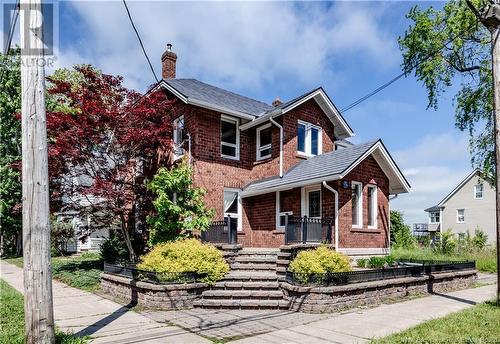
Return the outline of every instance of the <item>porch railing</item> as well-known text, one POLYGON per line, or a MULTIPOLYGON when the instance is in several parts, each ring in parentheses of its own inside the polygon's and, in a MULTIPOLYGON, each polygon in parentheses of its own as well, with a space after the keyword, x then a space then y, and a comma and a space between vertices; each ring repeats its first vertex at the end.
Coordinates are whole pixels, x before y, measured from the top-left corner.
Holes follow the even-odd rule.
POLYGON ((218 221, 214 221, 210 227, 206 230, 201 232, 201 239, 206 242, 214 244, 237 244, 237 233, 238 219, 229 216, 224 218, 224 220, 218 221))
POLYGON ((285 224, 285 245, 293 244, 320 243, 325 243, 329 244, 332 243, 333 231, 333 220, 326 218, 308 218, 307 216, 301 217, 295 217, 286 215, 285 224))

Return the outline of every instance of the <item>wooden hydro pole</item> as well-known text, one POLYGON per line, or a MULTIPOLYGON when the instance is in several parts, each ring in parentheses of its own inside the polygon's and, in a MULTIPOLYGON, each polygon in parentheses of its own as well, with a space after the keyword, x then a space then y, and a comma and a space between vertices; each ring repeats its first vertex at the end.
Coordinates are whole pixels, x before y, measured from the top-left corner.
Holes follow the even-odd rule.
POLYGON ((22 163, 22 184, 23 206, 22 217, 23 239, 24 283, 24 304, 26 343, 55 343, 52 291, 52 276, 51 272, 48 173, 47 138, 46 127, 45 94, 44 47, 42 29, 43 21, 41 0, 20 0, 21 54, 22 163))
POLYGON ((496 204, 496 238, 497 260, 497 295, 496 300, 497 306, 500 306, 500 0, 491 0, 483 12, 477 10, 470 0, 466 0, 467 4, 471 10, 476 16, 491 33, 492 70, 493 84, 493 110, 494 130, 495 156, 495 182, 496 204))

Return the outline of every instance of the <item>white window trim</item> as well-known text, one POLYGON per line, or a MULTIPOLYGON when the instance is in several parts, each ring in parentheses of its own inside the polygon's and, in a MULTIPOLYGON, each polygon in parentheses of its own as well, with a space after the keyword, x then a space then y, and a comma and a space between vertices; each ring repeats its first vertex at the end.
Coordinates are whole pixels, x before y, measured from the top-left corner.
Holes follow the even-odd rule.
MULTIPOLYGON (((360 182, 355 181, 351 181, 351 194, 352 192, 352 186, 355 185, 359 185, 360 187, 360 194, 358 202, 358 219, 357 224, 352 223, 352 228, 356 228, 359 229, 363 228, 363 184, 360 182)), ((352 215, 351 218, 352 220, 352 215)))
MULTIPOLYGON (((312 140, 311 135, 311 128, 314 128, 318 130, 318 152, 317 156, 322 154, 322 128, 318 126, 305 121, 299 120, 298 119, 298 123, 297 127, 298 129, 298 125, 302 124, 306 127, 305 138, 305 151, 299 151, 297 147, 297 154, 302 155, 300 156, 311 157, 316 155, 311 154, 311 144, 312 140)), ((298 141, 298 136, 297 139, 298 141)))
POLYGON ((474 185, 474 199, 476 200, 480 200, 484 198, 484 185, 482 184, 478 184, 474 185), (477 188, 478 186, 482 186, 481 195, 481 197, 477 197, 477 188))
POLYGON ((221 157, 228 159, 235 160, 239 160, 240 156, 240 139, 239 124, 239 120, 240 119, 225 115, 221 115, 221 122, 224 121, 232 124, 236 123, 236 144, 228 143, 222 141, 222 133, 220 129, 220 147, 221 157), (235 148, 235 150, 236 156, 233 156, 222 154, 222 147, 223 145, 235 148))
POLYGON ((371 202, 372 200, 372 209, 371 207, 372 215, 371 213, 373 220, 374 218, 374 222, 371 226, 368 222, 368 229, 377 229, 378 227, 378 199, 377 192, 378 194, 378 189, 377 185, 372 184, 368 184, 367 186, 367 198, 368 196, 369 190, 370 188, 374 189, 374 193, 371 202))
MULTIPOLYGON (((173 121, 173 140, 175 144, 180 144, 179 139, 177 136, 178 133, 177 130, 178 123, 182 120, 184 120, 184 115, 180 116, 173 121)), ((185 126, 185 123, 184 124, 185 126)))
MULTIPOLYGON (((235 192, 238 194, 237 199, 237 209, 238 213, 235 215, 237 215, 238 223, 237 229, 238 231, 242 231, 242 210, 241 195, 241 191, 240 189, 232 188, 225 188, 224 187, 223 192, 227 191, 231 192, 235 192)), ((233 215, 233 213, 227 213, 226 213, 223 208, 224 213, 223 216, 225 217, 229 214, 233 215)))
POLYGON ((320 191, 320 219, 322 216, 322 201, 321 184, 316 185, 308 186, 302 188, 301 191, 301 209, 302 217, 304 216, 308 216, 309 218, 309 200, 308 196, 309 192, 318 191, 320 191))
POLYGON ((257 161, 266 159, 271 157, 272 155, 272 150, 270 154, 263 156, 261 156, 261 152, 272 147, 272 143, 271 143, 267 145, 263 146, 260 145, 260 132, 263 130, 271 127, 271 123, 267 124, 257 128, 256 131, 256 153, 257 161))
POLYGON ((429 212, 429 224, 439 224, 441 221, 441 212, 435 211, 431 211, 433 212, 429 212), (439 221, 435 222, 432 221, 432 214, 434 213, 439 213, 439 221))
POLYGON ((457 223, 461 224, 464 223, 465 223, 465 209, 463 208, 459 209, 457 209, 456 212, 456 219, 457 223), (460 221, 459 218, 459 211, 463 211, 463 221, 460 221))
POLYGON ((285 226, 280 226, 280 217, 286 215, 293 215, 293 211, 286 211, 282 212, 280 208, 280 191, 277 191, 276 194, 276 228, 279 229, 285 229, 285 226))

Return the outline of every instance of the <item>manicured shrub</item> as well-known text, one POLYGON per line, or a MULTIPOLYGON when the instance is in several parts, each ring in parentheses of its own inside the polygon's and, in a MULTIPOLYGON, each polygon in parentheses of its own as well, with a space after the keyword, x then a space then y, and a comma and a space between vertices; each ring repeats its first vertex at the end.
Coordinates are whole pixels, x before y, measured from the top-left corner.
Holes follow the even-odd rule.
POLYGON ((348 257, 340 253, 338 253, 326 247, 322 246, 312 250, 306 250, 299 252, 295 259, 290 263, 289 268, 291 272, 310 275, 313 274, 322 274, 326 273, 352 271, 352 268, 348 257))
POLYGON ((116 263, 127 262, 129 259, 129 252, 126 245, 125 241, 118 236, 112 232, 108 238, 101 244, 100 252, 103 260, 108 263, 116 263))
MULTIPOLYGON (((179 273, 188 272, 201 274, 206 276, 201 281, 211 284, 223 278, 225 274, 229 272, 229 266, 218 249, 211 245, 205 244, 196 239, 184 239, 182 240, 174 241, 155 245, 151 251, 142 257, 140 262, 137 266, 139 269, 164 273, 179 273)), ((168 279, 169 274, 165 274, 168 279)))

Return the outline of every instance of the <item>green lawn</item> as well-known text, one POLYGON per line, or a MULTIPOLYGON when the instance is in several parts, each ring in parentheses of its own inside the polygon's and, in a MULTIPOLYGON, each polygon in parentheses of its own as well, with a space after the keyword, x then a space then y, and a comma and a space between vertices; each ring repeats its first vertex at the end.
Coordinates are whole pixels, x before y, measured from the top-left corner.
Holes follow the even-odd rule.
POLYGON ((480 271, 492 273, 496 272, 496 248, 487 248, 479 252, 449 255, 441 254, 435 252, 429 248, 409 249, 395 249, 391 250, 391 254, 395 259, 406 258, 428 260, 441 260, 445 261, 462 260, 476 260, 476 268, 480 271))
POLYGON ((400 343, 408 344, 413 343, 468 343, 472 344, 477 343, 500 343, 500 307, 497 307, 492 301, 474 306, 468 309, 440 318, 428 321, 402 332, 372 341, 371 344, 400 343))
MULTIPOLYGON (((23 296, 8 284, 0 278, 0 322, 1 326, 0 337, 0 344, 24 344, 24 315, 23 296)), ((56 331, 56 343, 63 344, 84 344, 88 342, 85 338, 78 338, 60 331, 56 331)))
MULTIPOLYGON (((88 291, 95 291, 99 289, 100 281, 100 275, 103 269, 103 263, 98 253, 86 253, 80 256, 56 257, 52 257, 52 268, 53 278, 73 287, 88 291)), ((6 259, 6 261, 22 268, 23 264, 22 258, 15 258, 11 259, 6 259)))

